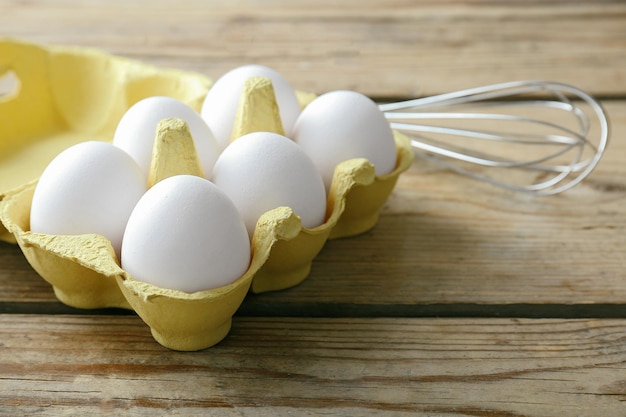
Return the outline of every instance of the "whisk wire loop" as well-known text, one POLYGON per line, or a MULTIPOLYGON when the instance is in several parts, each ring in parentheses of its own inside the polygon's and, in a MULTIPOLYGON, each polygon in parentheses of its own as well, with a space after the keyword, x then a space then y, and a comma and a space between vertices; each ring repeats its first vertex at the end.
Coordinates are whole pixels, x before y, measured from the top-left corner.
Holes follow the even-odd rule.
POLYGON ((600 103, 584 91, 570 85, 547 81, 514 81, 399 102, 379 105, 380 110, 384 113, 392 128, 408 135, 416 155, 468 176, 513 190, 548 195, 560 193, 573 187, 589 175, 599 162, 607 146, 609 134, 608 119, 600 103), (498 176, 471 168, 472 165, 490 168, 503 168, 510 178, 512 169, 521 169, 534 174, 531 183, 519 183, 508 180, 506 174, 498 176), (440 125, 461 122, 462 126, 440 125), (494 151, 496 144, 503 144, 498 147, 499 154, 494 151), (478 123, 479 129, 468 126, 478 123))

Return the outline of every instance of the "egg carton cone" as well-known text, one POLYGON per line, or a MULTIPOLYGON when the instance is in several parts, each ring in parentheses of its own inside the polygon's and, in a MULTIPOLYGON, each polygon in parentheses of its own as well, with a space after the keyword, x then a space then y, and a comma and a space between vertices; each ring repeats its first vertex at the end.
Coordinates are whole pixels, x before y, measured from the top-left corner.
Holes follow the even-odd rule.
MULTIPOLYGON (((4 229, 3 240, 16 242, 35 271, 51 284, 58 299, 69 306, 87 309, 114 307, 134 310, 149 327, 156 341, 167 348, 184 351, 205 349, 220 342, 229 332, 233 316, 249 291, 262 292, 286 289, 301 283, 308 276, 313 261, 328 239, 358 235, 372 228, 377 222, 380 210, 393 189, 400 174, 411 166, 413 155, 408 138, 394 131, 397 154, 396 169, 383 176, 377 176, 371 163, 364 159, 352 159, 338 164, 328 196, 326 218, 322 225, 310 229, 303 227, 297 214, 289 207, 279 207, 263 214, 258 221, 251 241, 252 253, 248 270, 232 283, 218 288, 191 293, 163 288, 136 280, 121 267, 110 241, 100 235, 49 235, 30 232, 30 210, 37 179, 49 161, 70 145, 95 138, 110 141, 118 121, 131 105, 142 98, 154 95, 167 95, 180 99, 198 110, 211 84, 209 79, 200 75, 176 70, 163 70, 91 49, 40 46, 12 40, 0 40, 0 75, 12 70, 19 79, 19 90, 0 99, 0 145, 6 158, 0 160, 2 175, 16 175, 15 183, 0 184, 7 189, 0 196, 0 216, 4 229), (45 157, 30 164, 28 160, 43 152, 45 157), (42 146, 49 140, 54 146, 42 146), (30 165, 21 170, 21 164, 30 165)), ((188 126, 180 119, 165 119, 157 127, 149 179, 150 186, 172 175, 186 174, 202 176, 202 171, 188 126)), ((282 129, 273 90, 266 80, 253 79, 246 83, 235 122, 233 140, 246 133, 260 130, 280 133, 282 129)), ((315 95, 298 92, 301 105, 305 106, 315 95)))

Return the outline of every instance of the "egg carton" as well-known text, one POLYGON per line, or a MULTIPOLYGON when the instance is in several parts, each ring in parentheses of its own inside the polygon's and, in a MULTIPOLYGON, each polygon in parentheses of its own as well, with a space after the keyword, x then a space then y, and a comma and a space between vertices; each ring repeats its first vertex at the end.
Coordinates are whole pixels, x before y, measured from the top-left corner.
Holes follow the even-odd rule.
MULTIPOLYGON (((352 159, 337 165, 328 196, 326 222, 312 229, 303 227, 298 216, 288 207, 280 207, 263 214, 259 220, 252 238, 252 256, 248 270, 233 283, 214 289, 190 293, 162 288, 136 280, 122 269, 110 242, 101 235, 51 235, 34 233, 29 230, 30 207, 38 176, 49 162, 62 150, 75 143, 94 139, 110 141, 118 121, 127 109, 140 99, 155 95, 164 95, 176 98, 198 110, 211 84, 211 79, 198 74, 176 70, 161 69, 92 49, 53 46, 49 47, 6 39, 0 41, 0 76, 11 70, 19 80, 19 90, 0 98, 0 154, 9 156, 0 160, 0 173, 18 184, 0 184, 6 191, 0 192, 0 239, 17 243, 36 272, 51 285, 57 298, 69 306, 86 309, 115 307, 134 310, 150 328, 154 339, 165 347, 175 350, 189 351, 207 348, 221 341, 229 332, 233 316, 249 291, 257 293, 286 289, 299 284, 308 276, 313 261, 328 239, 358 235, 372 228, 377 222, 381 208, 392 191, 400 174, 411 166, 413 154, 408 138, 396 132, 397 163, 393 172, 377 177, 371 163, 364 159, 352 159)), ((238 118, 235 128, 244 131, 268 124, 248 114, 247 121, 238 118)), ((174 119, 161 122, 171 124, 170 129, 160 129, 192 140, 185 125, 174 119)), ((303 108, 315 96, 311 94, 299 92, 298 97, 303 108)), ((155 145, 166 142, 167 138, 157 135, 155 145)), ((183 165, 179 170, 166 175, 187 173, 183 165)), ((175 153, 160 152, 167 157, 176 157, 175 153)), ((243 96, 251 100, 252 93, 243 96)))

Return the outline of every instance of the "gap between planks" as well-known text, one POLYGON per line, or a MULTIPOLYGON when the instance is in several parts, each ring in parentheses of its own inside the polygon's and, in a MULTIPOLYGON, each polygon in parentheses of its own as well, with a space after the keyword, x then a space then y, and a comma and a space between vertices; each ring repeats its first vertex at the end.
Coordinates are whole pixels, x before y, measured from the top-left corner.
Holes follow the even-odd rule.
MULTIPOLYGON (((626 319, 626 304, 543 304, 523 303, 501 304, 442 303, 430 304, 374 304, 328 303, 317 302, 303 303, 267 302, 257 296, 250 294, 236 313, 235 317, 308 318, 486 318, 569 319, 626 319)), ((135 315, 133 311, 115 308, 88 310, 74 308, 55 301, 45 302, 6 302, 0 302, 0 314, 9 315, 71 315, 118 316, 135 315)))

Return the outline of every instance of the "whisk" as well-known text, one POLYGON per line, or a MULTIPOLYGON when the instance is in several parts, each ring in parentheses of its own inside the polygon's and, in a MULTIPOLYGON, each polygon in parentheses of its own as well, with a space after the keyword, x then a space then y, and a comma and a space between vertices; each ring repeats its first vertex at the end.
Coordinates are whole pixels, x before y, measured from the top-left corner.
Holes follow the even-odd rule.
POLYGON ((379 105, 392 127, 410 137, 415 154, 460 173, 511 190, 548 195, 560 193, 573 187, 589 175, 599 162, 606 148, 609 136, 609 127, 606 114, 597 100, 578 88, 561 83, 546 81, 513 81, 406 101, 379 105), (522 178, 518 171, 526 172, 522 178))

